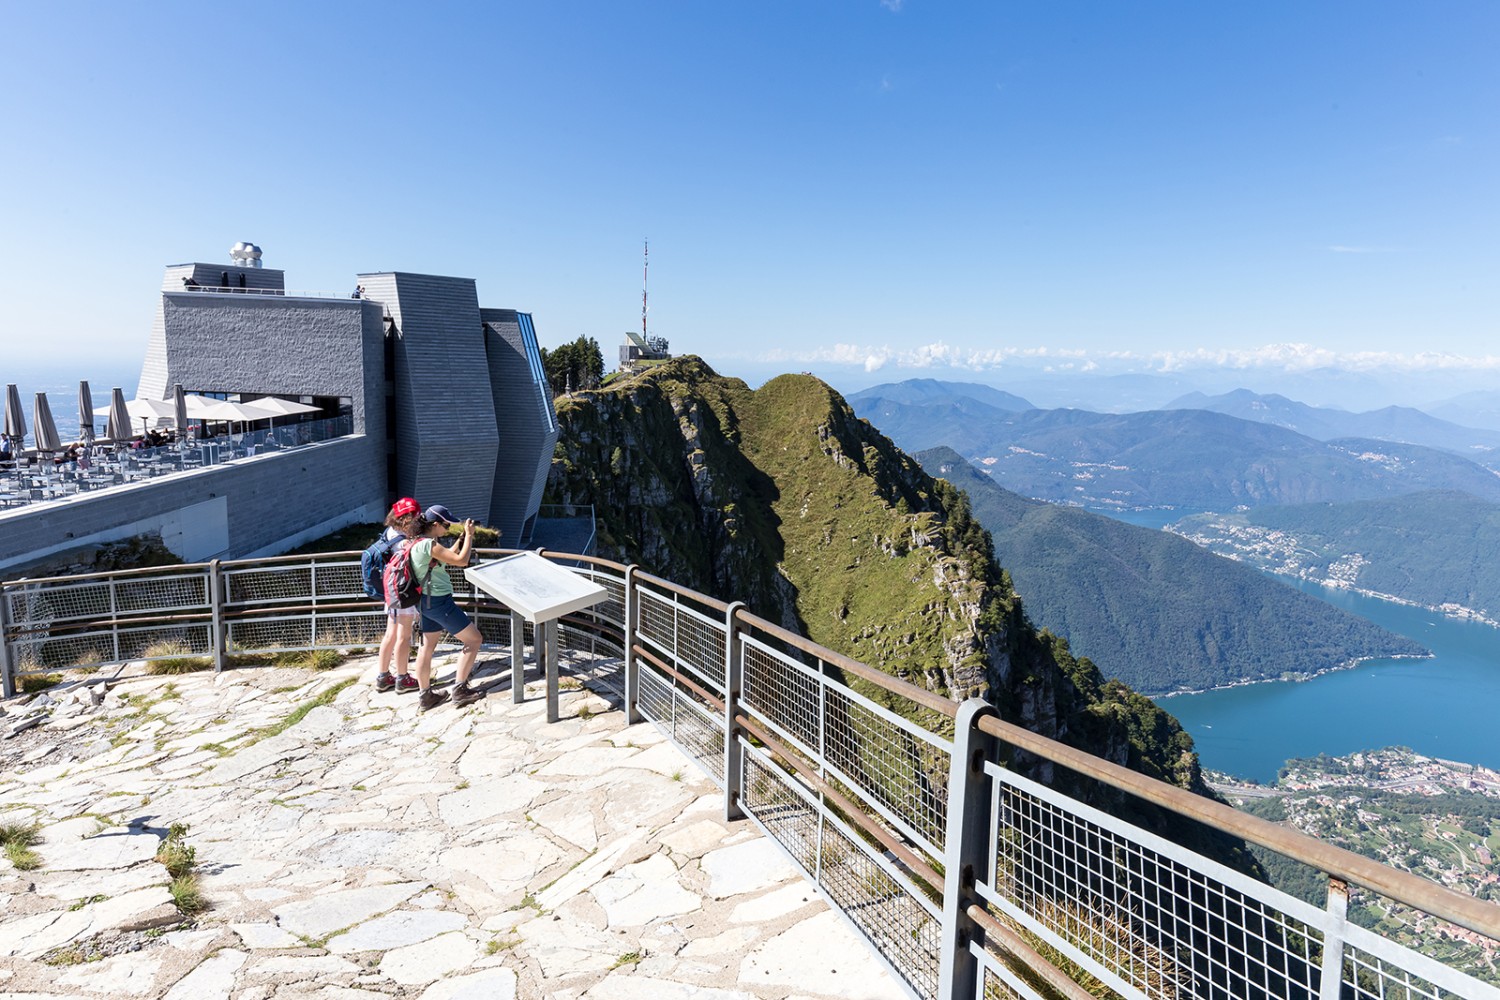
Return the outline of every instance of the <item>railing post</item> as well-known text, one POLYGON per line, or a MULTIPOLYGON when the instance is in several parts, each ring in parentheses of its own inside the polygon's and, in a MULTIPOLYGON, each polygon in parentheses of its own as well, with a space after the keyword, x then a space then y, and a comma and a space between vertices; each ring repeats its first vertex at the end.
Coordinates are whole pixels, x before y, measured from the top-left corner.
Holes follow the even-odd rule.
POLYGON ((639 670, 634 650, 639 616, 639 605, 638 590, 635 578, 637 570, 635 563, 626 567, 624 582, 624 710, 626 725, 632 725, 643 721, 638 707, 639 697, 639 670))
POLYGON ((15 686, 9 636, 9 593, 0 587, 0 692, 6 699, 15 695, 15 686))
POLYGON ((745 607, 744 602, 735 601, 725 611, 724 757, 725 821, 744 819, 744 812, 740 806, 743 770, 743 751, 736 722, 742 690, 743 672, 743 642, 739 636, 738 612, 745 607))
POLYGON ((211 609, 211 643, 215 674, 224 670, 226 640, 223 616, 224 590, 220 560, 214 559, 209 562, 208 572, 209 594, 211 609))
POLYGON ((1331 919, 1329 929, 1325 934, 1322 945, 1320 1000, 1340 1000, 1342 993, 1342 984, 1344 949, 1344 928, 1347 916, 1348 886, 1343 880, 1329 877, 1327 910, 1331 919))
POLYGON ((559 679, 558 620, 554 618, 534 625, 538 658, 543 664, 546 688, 546 720, 550 723, 560 721, 559 696, 559 679))
POLYGON ((975 899, 973 888, 978 879, 988 877, 990 790, 984 771, 985 761, 992 755, 993 741, 978 729, 979 718, 997 714, 995 708, 979 699, 969 699, 960 705, 956 718, 948 791, 944 894, 941 927, 938 997, 948 1000, 976 997, 981 984, 980 967, 970 948, 983 940, 983 931, 967 915, 968 906, 975 899))
POLYGON ((512 676, 512 704, 521 704, 524 700, 525 668, 526 664, 524 634, 525 620, 520 613, 512 609, 510 614, 512 676))

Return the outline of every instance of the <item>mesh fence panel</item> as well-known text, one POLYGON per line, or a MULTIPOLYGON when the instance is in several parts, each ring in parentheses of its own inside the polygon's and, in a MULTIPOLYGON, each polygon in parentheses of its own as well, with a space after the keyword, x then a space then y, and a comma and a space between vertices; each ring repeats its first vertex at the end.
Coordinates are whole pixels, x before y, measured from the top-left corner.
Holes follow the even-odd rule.
POLYGON ((196 571, 188 574, 154 577, 120 577, 116 583, 116 607, 119 613, 134 613, 149 612, 170 613, 174 611, 206 608, 210 601, 207 572, 196 571))
POLYGON ((685 667, 705 681, 716 694, 723 692, 725 647, 723 623, 706 620, 668 597, 642 589, 637 592, 640 600, 639 634, 668 654, 679 667, 685 667))
POLYGON ((655 724, 722 786, 724 782, 724 736, 722 718, 714 716, 712 710, 695 699, 687 692, 674 687, 671 682, 646 664, 641 664, 639 675, 638 707, 644 716, 655 724))
POLYGON ((305 602, 312 591, 312 570, 308 564, 288 564, 257 568, 226 571, 224 575, 227 604, 251 604, 305 602))
POLYGON ((820 814, 819 808, 792 787, 795 777, 764 762, 758 754, 748 753, 744 755, 743 802, 772 838, 823 888, 833 902, 920 997, 937 997, 940 925, 931 912, 869 855, 869 848, 855 840, 820 814))
POLYGON ((1034 994, 1028 994, 1017 991, 1005 982, 992 970, 985 968, 982 988, 984 1000, 1034 1000, 1034 994))
POLYGON ((319 597, 346 597, 350 599, 365 599, 362 575, 358 562, 320 562, 315 564, 312 573, 315 580, 314 594, 319 597))
POLYGON ((14 665, 17 673, 31 673, 111 662, 119 658, 116 651, 113 631, 74 634, 56 638, 26 640, 13 644, 14 665))
POLYGON ((940 856, 946 830, 947 784, 950 753, 934 746, 856 699, 845 689, 830 685, 825 695, 826 760, 869 800, 882 805, 935 856, 940 856))
POLYGON ((227 624, 227 650, 237 654, 283 651, 308 648, 314 644, 313 622, 307 617, 286 617, 233 621, 227 624))
POLYGON ((1104 827, 1007 781, 1000 785, 995 889, 1027 918, 1064 939, 1085 962, 1092 961, 1150 997, 1240 998, 1249 997, 1297 998, 1315 996, 1319 974, 1312 930, 1278 909, 1123 834, 1104 827))
POLYGON ((819 680, 763 647, 746 642, 743 647, 743 665, 741 707, 768 722, 798 743, 805 752, 816 758, 822 752, 819 680))
POLYGON ((12 625, 24 628, 33 622, 51 622, 83 619, 112 617, 113 608, 110 581, 100 581, 76 585, 41 584, 8 589, 5 595, 8 619, 12 625))
POLYGON ((1343 976, 1343 996, 1356 1000, 1446 1000, 1457 995, 1440 989, 1435 985, 1388 961, 1352 946, 1345 946, 1343 976))

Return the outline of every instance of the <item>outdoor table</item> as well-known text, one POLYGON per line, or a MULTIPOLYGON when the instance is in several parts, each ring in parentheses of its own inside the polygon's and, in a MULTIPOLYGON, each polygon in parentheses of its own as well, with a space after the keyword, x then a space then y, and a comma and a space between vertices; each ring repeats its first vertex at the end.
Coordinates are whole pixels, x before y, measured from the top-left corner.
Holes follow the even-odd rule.
POLYGON ((546 681, 547 722, 559 721, 557 618, 588 607, 607 599, 605 588, 549 561, 536 552, 522 552, 486 564, 467 567, 465 577, 476 587, 511 609, 512 699, 517 705, 524 700, 524 620, 533 623, 535 659, 544 669, 546 681))

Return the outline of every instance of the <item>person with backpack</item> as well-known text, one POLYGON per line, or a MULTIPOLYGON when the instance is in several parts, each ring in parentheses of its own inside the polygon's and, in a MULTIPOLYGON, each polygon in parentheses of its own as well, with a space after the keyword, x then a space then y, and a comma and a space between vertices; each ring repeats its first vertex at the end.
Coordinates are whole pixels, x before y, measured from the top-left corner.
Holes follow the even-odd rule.
POLYGON ((470 687, 467 682, 482 642, 480 630, 454 600, 454 589, 446 567, 461 568, 468 565, 473 545, 474 522, 471 518, 462 522, 463 531, 458 544, 451 549, 436 543, 457 521, 446 506, 438 504, 428 507, 414 527, 413 536, 416 540, 407 549, 412 573, 419 582, 421 594, 419 603, 422 639, 417 661, 417 678, 422 691, 419 708, 425 711, 448 700, 450 694, 432 692, 429 687, 432 659, 437 644, 445 632, 451 633, 462 645, 456 673, 456 683, 451 696, 456 707, 462 707, 483 697, 482 693, 470 687))
POLYGON ((379 671, 375 683, 376 691, 383 693, 393 689, 399 694, 417 692, 421 686, 409 673, 411 639, 417 616, 416 607, 400 608, 389 602, 384 583, 386 567, 404 545, 408 544, 415 524, 420 519, 421 509, 415 498, 403 497, 393 505, 385 521, 386 529, 378 540, 367 549, 361 560, 366 592, 381 599, 386 608, 388 619, 387 626, 379 647, 379 671))

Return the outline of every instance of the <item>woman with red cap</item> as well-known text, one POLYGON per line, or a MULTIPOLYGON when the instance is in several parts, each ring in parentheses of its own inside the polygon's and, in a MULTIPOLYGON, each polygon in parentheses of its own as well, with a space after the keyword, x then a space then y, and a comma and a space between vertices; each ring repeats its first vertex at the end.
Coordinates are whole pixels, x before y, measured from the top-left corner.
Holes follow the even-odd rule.
MULTIPOLYGON (((388 624, 379 648, 379 672, 375 684, 378 693, 395 689, 398 694, 417 692, 420 688, 418 682, 408 674, 412 634, 418 615, 417 607, 398 608, 387 603, 388 624)), ((393 545, 389 558, 397 558, 408 539, 412 538, 421 514, 421 507, 414 498, 403 497, 393 505, 385 521, 386 528, 385 539, 393 545)))

